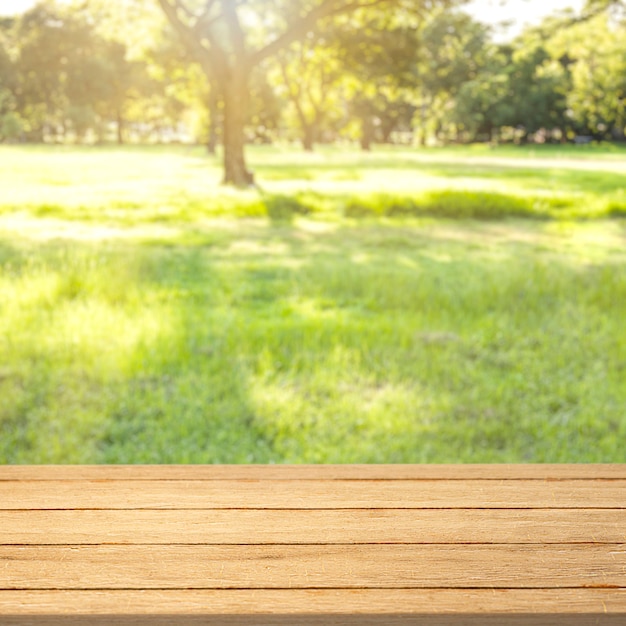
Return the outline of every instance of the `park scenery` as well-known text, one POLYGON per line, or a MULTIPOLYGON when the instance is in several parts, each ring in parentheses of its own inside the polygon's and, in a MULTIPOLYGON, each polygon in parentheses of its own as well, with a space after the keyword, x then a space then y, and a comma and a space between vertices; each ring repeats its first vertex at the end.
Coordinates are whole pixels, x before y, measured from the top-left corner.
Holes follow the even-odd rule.
POLYGON ((514 32, 481 21, 471 6, 448 0, 44 0, 20 3, 0 17, 0 463, 311 463, 626 462, 626 9, 618 2, 597 0, 549 14, 514 32))

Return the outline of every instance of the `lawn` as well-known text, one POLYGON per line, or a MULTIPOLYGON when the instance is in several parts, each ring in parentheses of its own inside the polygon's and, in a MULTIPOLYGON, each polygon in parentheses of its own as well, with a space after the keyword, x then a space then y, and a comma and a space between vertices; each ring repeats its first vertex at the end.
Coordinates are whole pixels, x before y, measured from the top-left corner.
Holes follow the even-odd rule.
POLYGON ((496 218, 525 216, 536 219, 567 220, 626 216, 626 149, 590 146, 519 148, 516 153, 512 147, 490 149, 486 147, 430 150, 382 149, 367 153, 328 148, 309 154, 290 148, 254 147, 249 151, 251 164, 256 173, 260 190, 232 192, 219 185, 221 173, 217 158, 208 158, 201 148, 134 148, 16 147, 0 146, 0 215, 42 217, 112 226, 146 224, 192 224, 210 217, 261 216, 283 219, 302 214, 333 221, 339 217, 408 217, 496 218))
POLYGON ((626 152, 581 145, 581 151, 546 149, 538 157, 554 166, 537 165, 529 150, 379 150, 365 155, 345 149, 307 155, 288 149, 255 148, 250 154, 262 191, 234 192, 219 187, 218 165, 196 148, 120 149, 3 147, 0 151, 0 463, 480 462, 626 462, 626 221, 619 217, 625 192, 626 152))

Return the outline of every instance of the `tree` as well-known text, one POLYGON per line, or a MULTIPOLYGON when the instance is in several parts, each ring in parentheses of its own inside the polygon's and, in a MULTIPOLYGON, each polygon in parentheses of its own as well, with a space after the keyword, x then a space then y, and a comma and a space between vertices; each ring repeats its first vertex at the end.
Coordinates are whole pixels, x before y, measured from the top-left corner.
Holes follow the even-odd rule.
MULTIPOLYGON (((292 43, 303 38, 324 20, 342 14, 350 14, 375 7, 391 8, 404 0, 251 0, 247 2, 232 0, 157 0, 168 19, 200 63, 209 81, 216 85, 224 105, 224 182, 238 186, 247 186, 253 183, 253 176, 246 166, 244 151, 244 130, 249 82, 252 70, 269 58, 273 58, 292 43)), ((413 9, 419 8, 417 0, 405 0, 413 9)))
POLYGON ((545 42, 531 31, 521 38, 521 40, 512 54, 509 69, 510 99, 512 115, 509 125, 521 128, 524 134, 522 138, 525 142, 528 135, 535 133, 541 129, 563 128, 566 108, 567 77, 562 66, 555 60, 551 59, 545 47, 545 42))
POLYGON ((115 125, 118 144, 131 138, 130 129, 144 137, 168 137, 170 129, 177 127, 190 102, 185 91, 194 92, 186 83, 203 81, 200 72, 188 62, 176 64, 176 52, 185 51, 182 45, 173 46, 171 29, 158 6, 152 5, 152 13, 140 0, 118 0, 115 4, 102 0, 83 0, 72 3, 42 0, 11 24, 0 22, 0 35, 10 40, 13 63, 5 70, 0 52, 0 83, 14 82, 11 99, 3 92, 1 110, 12 109, 10 129, 14 135, 20 125, 20 135, 30 141, 85 139, 91 131, 100 142, 106 140, 111 127, 115 125))
MULTIPOLYGON (((421 143, 425 143, 426 129, 422 127, 427 119, 434 127, 436 135, 441 135, 446 122, 454 121, 451 113, 460 90, 466 83, 475 81, 488 62, 490 50, 488 45, 489 29, 463 12, 436 10, 423 23, 419 33, 419 45, 417 65, 421 116, 421 143)), ((455 136, 460 126, 455 124, 455 136)))
POLYGON ((343 114, 340 84, 343 73, 337 57, 336 46, 325 37, 310 36, 299 42, 294 43, 290 48, 277 55, 274 72, 271 73, 277 94, 285 96, 291 106, 286 108, 289 116, 300 129, 300 138, 305 151, 313 151, 314 143, 320 140, 323 128, 327 128, 333 122, 338 122, 343 114))
POLYGON ((17 95, 18 107, 26 121, 25 134, 28 140, 41 141, 48 135, 56 137, 65 132, 65 115, 68 105, 65 89, 68 75, 68 64, 73 52, 73 44, 69 26, 62 18, 52 3, 40 3, 21 17, 14 28, 14 37, 17 50, 16 66, 20 83, 17 95))
POLYGON ((41 2, 19 19, 15 29, 15 39, 17 54, 16 67, 19 73, 18 107, 27 124, 27 135, 30 140, 41 141, 48 136, 63 140, 72 131, 79 140, 92 128, 98 125, 98 117, 108 117, 112 107, 116 110, 113 116, 118 122, 118 133, 121 139, 123 120, 121 113, 131 80, 137 82, 130 64, 126 63, 126 50, 124 44, 103 40, 95 31, 91 17, 83 11, 75 11, 51 2, 41 2))
POLYGON ((364 15, 350 17, 338 25, 336 35, 339 45, 339 53, 344 74, 348 77, 347 82, 351 114, 359 122, 361 148, 367 151, 375 140, 388 141, 391 133, 398 124, 404 122, 409 128, 414 110, 411 100, 418 83, 417 63, 419 46, 418 27, 419 19, 417 15, 400 10, 396 12, 380 11, 371 11, 364 15))
POLYGON ((102 66, 101 75, 104 79, 99 87, 101 96, 98 101, 98 136, 103 140, 104 130, 111 122, 115 123, 117 143, 123 145, 129 138, 132 126, 143 137, 160 135, 165 128, 176 126, 185 106, 180 97, 181 74, 187 73, 187 69, 182 69, 176 58, 180 54, 182 46, 172 44, 172 37, 162 13, 156 5, 135 0, 75 0, 70 9, 73 19, 81 19, 92 26, 92 39, 99 52, 98 59, 102 66))
POLYGON ((16 110, 17 103, 15 98, 18 82, 17 72, 8 51, 8 44, 5 40, 4 33, 0 30, 0 142, 4 141, 17 139, 21 135, 22 129, 22 121, 16 110))
POLYGON ((624 138, 624 106, 626 98, 626 23, 613 19, 605 13, 600 13, 556 34, 551 40, 548 46, 553 57, 566 61, 571 85, 567 95, 568 112, 577 131, 593 135, 599 139, 608 136, 619 139, 624 138))
POLYGON ((451 119, 470 141, 474 141, 480 134, 492 140, 494 131, 505 125, 511 125, 514 113, 514 108, 512 104, 509 77, 506 71, 506 65, 499 55, 494 55, 487 67, 474 78, 463 83, 459 87, 454 108, 451 115, 451 119))

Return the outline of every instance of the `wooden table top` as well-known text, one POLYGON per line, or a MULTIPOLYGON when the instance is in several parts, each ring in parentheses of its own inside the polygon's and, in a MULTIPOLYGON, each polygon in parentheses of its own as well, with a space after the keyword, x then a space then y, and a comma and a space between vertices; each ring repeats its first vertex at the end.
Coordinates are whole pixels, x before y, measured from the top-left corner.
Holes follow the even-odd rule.
POLYGON ((395 465, 335 466, 0 466, 0 624, 9 626, 75 624, 198 624, 414 624, 438 626, 583 624, 626 625, 626 465, 395 465))

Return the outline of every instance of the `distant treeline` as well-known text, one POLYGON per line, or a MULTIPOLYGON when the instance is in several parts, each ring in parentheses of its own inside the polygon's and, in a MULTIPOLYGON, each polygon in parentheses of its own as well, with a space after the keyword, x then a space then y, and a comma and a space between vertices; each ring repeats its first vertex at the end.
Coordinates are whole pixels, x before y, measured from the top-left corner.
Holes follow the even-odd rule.
MULTIPOLYGON (((319 142, 359 141, 365 150, 376 142, 413 144, 485 141, 535 142, 624 139, 626 99, 626 19, 606 9, 581 16, 562 14, 526 31, 512 43, 494 44, 490 29, 457 8, 433 6, 424 14, 389 18, 382 12, 369 11, 334 19, 259 66, 252 75, 246 133, 249 142, 300 141, 307 150, 319 142)), ((203 142, 213 151, 220 140, 223 104, 192 56, 156 6, 139 0, 110 3, 102 0, 86 0, 73 5, 44 1, 22 16, 0 19, 0 142, 203 142)))

